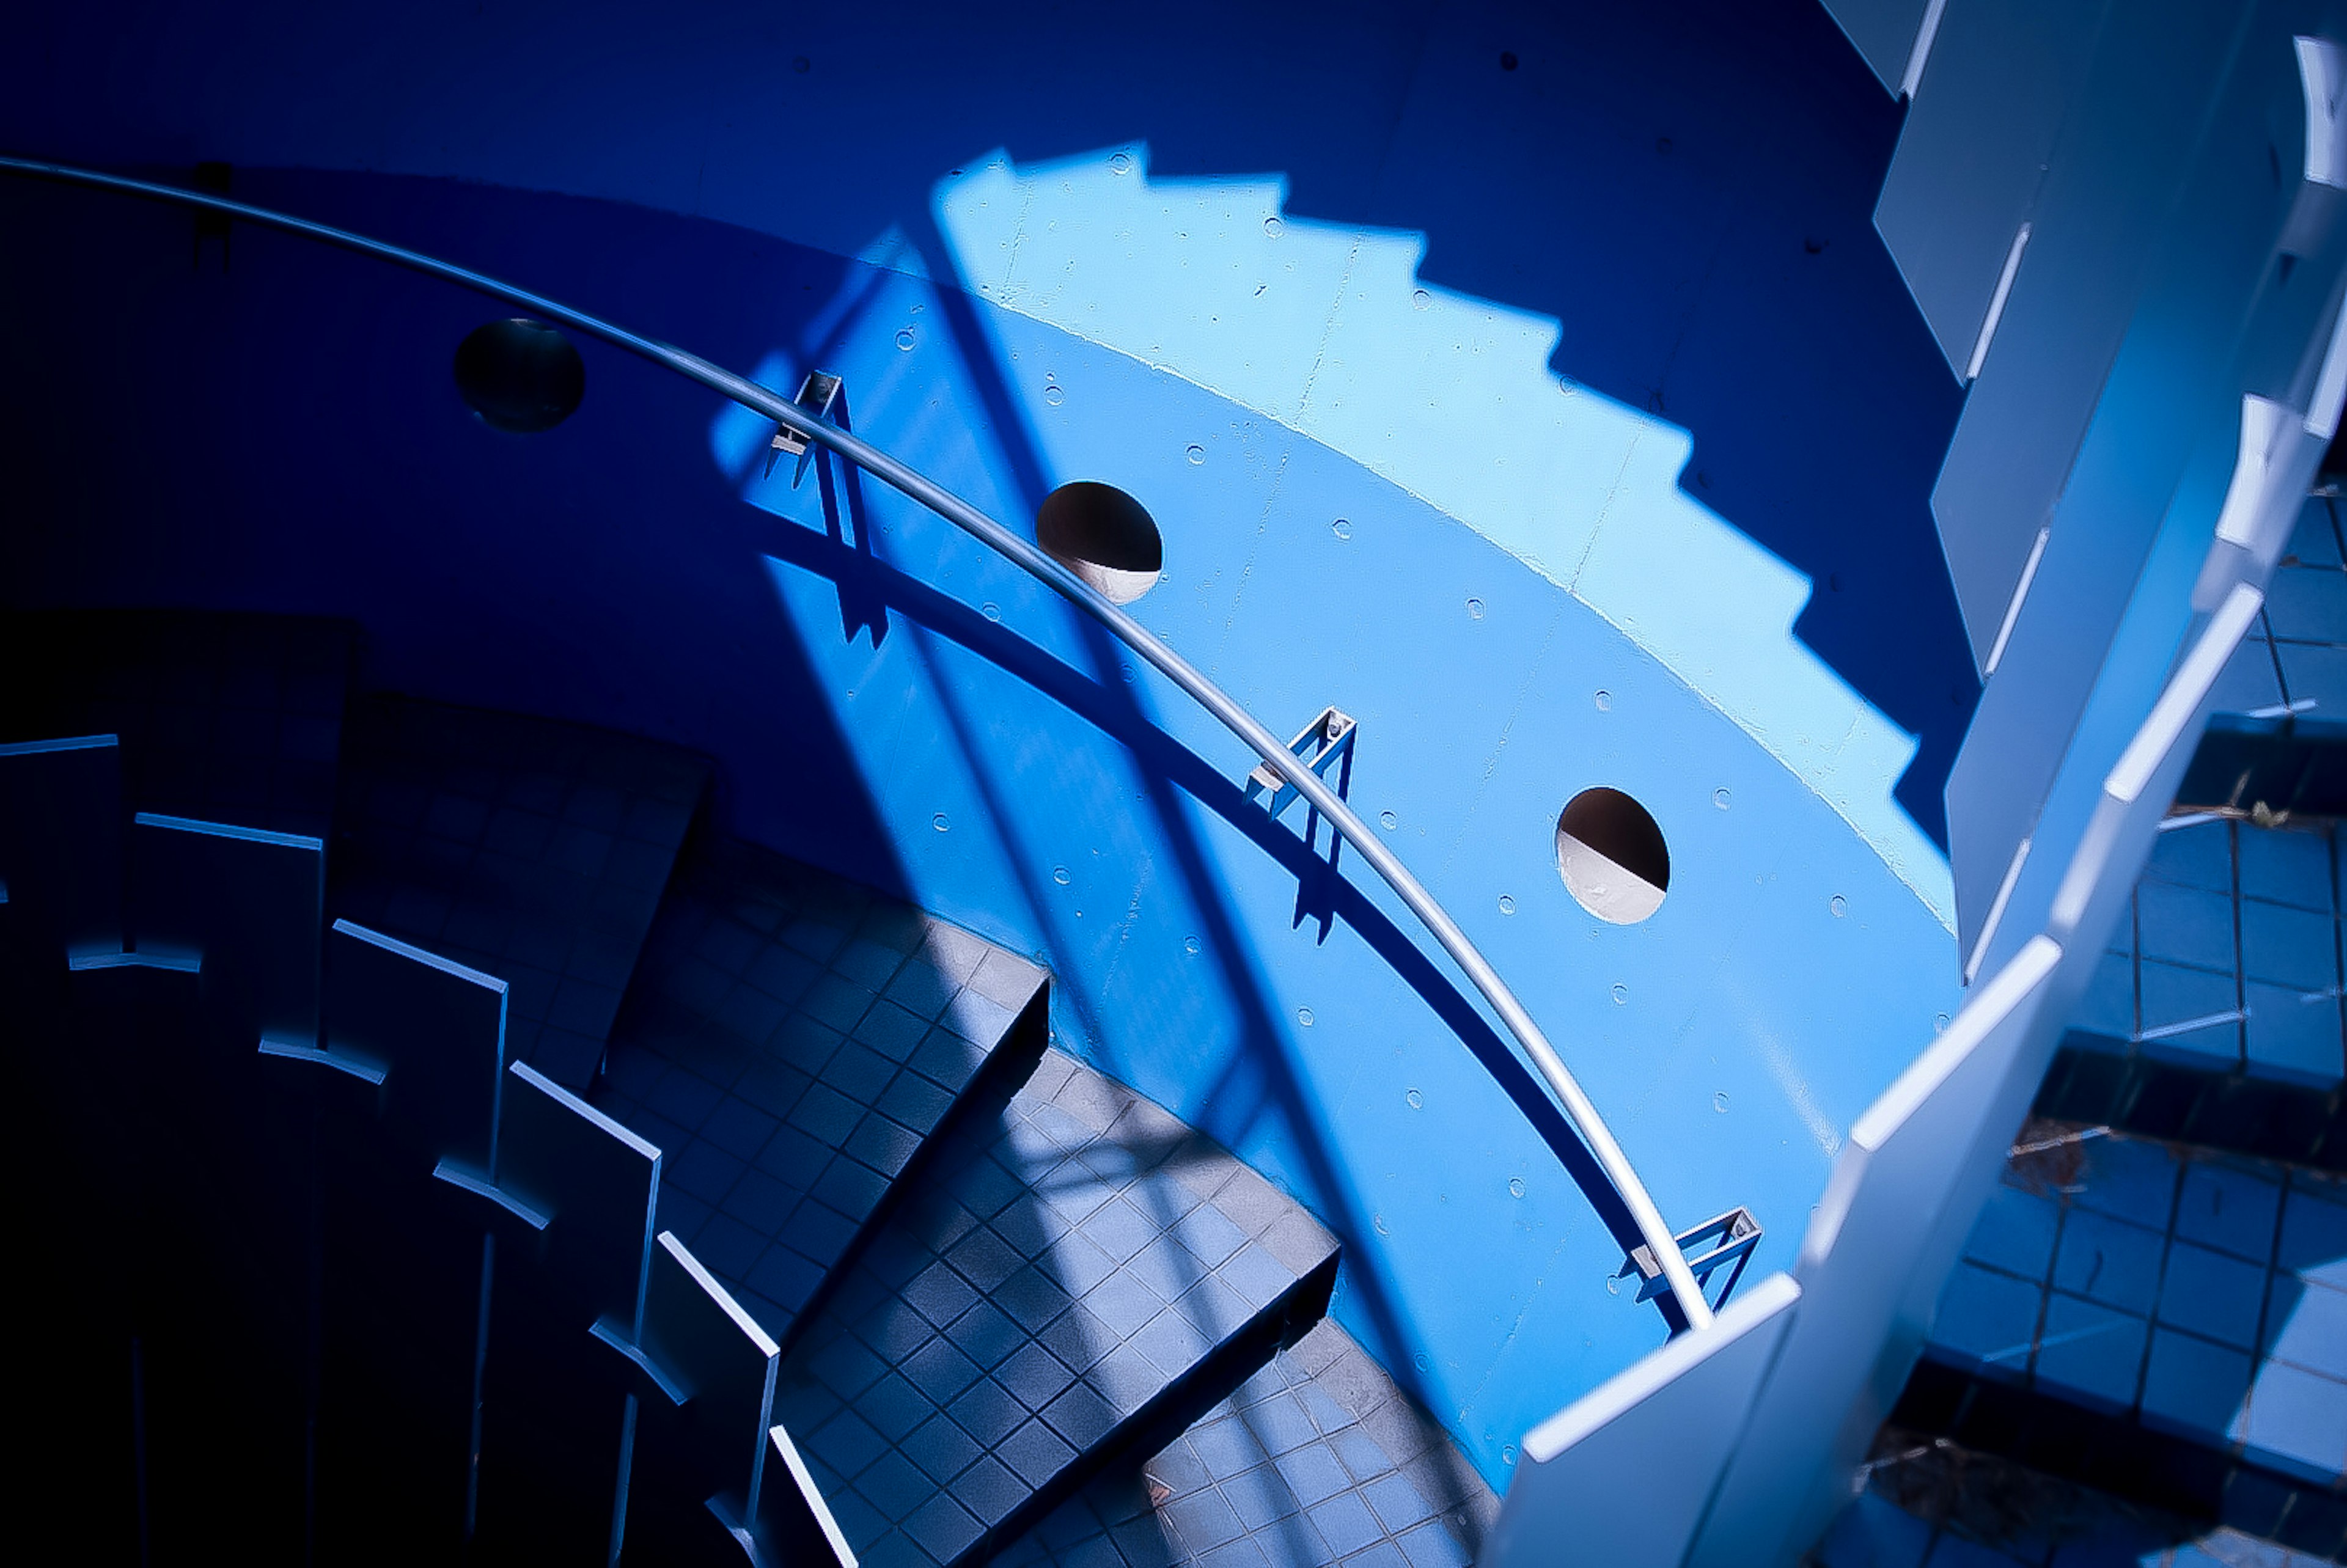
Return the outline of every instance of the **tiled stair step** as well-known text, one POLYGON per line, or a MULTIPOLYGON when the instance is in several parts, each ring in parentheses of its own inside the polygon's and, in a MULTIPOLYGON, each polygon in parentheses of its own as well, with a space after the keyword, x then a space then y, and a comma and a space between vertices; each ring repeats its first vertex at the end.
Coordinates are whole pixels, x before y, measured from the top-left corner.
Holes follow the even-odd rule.
POLYGON ((909 1192, 784 1360, 774 1404, 865 1568, 978 1563, 1009 1543, 1132 1448, 1174 1436, 1319 1319, 1333 1286, 1337 1244, 1303 1210, 1233 1157, 1156 1105, 1054 1050, 998 1112, 960 1122, 911 1179, 909 1192))
POLYGON ((579 1091, 593 1079, 628 982, 709 775, 703 760, 654 742, 526 716, 450 707, 391 694, 354 702, 346 725, 328 901, 329 917, 345 917, 503 979, 510 986, 506 1053, 579 1091))
MULTIPOLYGON (((2347 1487, 2347 1183, 2333 1175, 2075 1125, 2032 1122, 1978 1221, 1937 1307, 1926 1358, 1974 1382, 2033 1392, 2080 1411, 2081 1455, 2176 1452, 2160 1463, 2220 1479, 2236 1467, 2321 1492, 2347 1487)), ((2004 1452, 1976 1430, 1962 1440, 2004 1452)))
POLYGON ((2347 1165, 2347 1122, 2340 1091, 2347 1075, 2347 1018, 2342 1018, 2340 948, 2342 838, 2333 823, 2296 818, 2269 825, 2206 812, 2179 812, 2168 817, 2068 1025, 2063 1050, 2039 1091, 2040 1115, 2097 1123, 2203 1147, 2337 1169, 2347 1165))
POLYGON ((2347 726, 2333 721, 2314 722, 2288 718, 2257 720, 2222 713, 2212 719, 2178 790, 2178 804, 2249 811, 2262 804, 2271 813, 2316 817, 2347 815, 2347 726))
MULTIPOLYGON (((1918 1363, 1889 1419, 1884 1436, 1903 1436, 1912 1446, 1937 1438, 2206 1528, 2217 1524, 2255 1540, 2234 1539, 2238 1556, 2179 1550, 2173 1557, 2156 1550, 2109 1556, 2093 1549, 2104 1543, 2082 1540, 2052 1559, 2061 1568, 2073 1563, 2256 1564, 2258 1568, 2299 1568, 2304 1558, 2285 1558, 2276 1547, 2332 1562, 2347 1561, 2347 1495, 2107 1413, 2084 1408, 2041 1389, 2024 1389, 1928 1358, 1918 1363)), ((1817 1568, 1872 1568, 1890 1558, 1824 1553, 1817 1568)), ((2028 1513, 2015 1519, 2013 1501, 2000 1500, 2006 1526, 2054 1522, 2028 1513)), ((1962 1555, 1954 1560, 1985 1568, 2000 1568, 2011 1559, 1962 1555)), ((2065 1520, 2082 1537, 2084 1522, 2065 1520)))
POLYGON ((660 1223, 681 1237, 776 1339, 787 1345, 794 1327, 856 1242, 884 1211, 892 1185, 958 1103, 999 1077, 1006 1093, 1030 1071, 1048 1036, 1047 976, 1032 964, 876 893, 737 841, 697 846, 679 867, 638 968, 592 1102, 664 1151, 660 1223))
POLYGON ((994 1559, 998 1568, 1465 1568, 1476 1559, 1498 1512, 1499 1500, 1440 1425, 1333 1321, 1323 1321, 1158 1453, 1112 1466, 994 1559))
POLYGON ((121 736, 126 805, 134 810, 323 837, 334 805, 336 763, 355 647, 355 630, 348 622, 300 617, 162 610, 30 612, 0 620, 0 664, 19 676, 0 685, 0 742, 111 733, 121 736))
POLYGON ((2198 1147, 2347 1173, 2347 1094, 2243 1073, 2205 1071, 2127 1052, 2119 1042, 2071 1032, 2040 1087, 2033 1114, 2048 1119, 2098 1125, 2198 1147))
POLYGON ((2338 500, 2317 495, 2303 506, 2289 546, 2266 585, 2264 613, 2258 617, 2218 681, 2209 724, 2178 791, 2178 804, 2252 811, 2256 806, 2301 818, 2347 815, 2347 571, 2342 571, 2338 500))

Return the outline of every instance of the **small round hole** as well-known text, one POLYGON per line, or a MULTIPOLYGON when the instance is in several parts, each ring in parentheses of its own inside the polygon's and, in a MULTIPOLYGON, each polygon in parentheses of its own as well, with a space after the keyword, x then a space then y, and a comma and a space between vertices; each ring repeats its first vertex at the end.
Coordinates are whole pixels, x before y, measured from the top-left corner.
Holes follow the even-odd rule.
POLYGON ((1047 553, 1113 603, 1125 604, 1137 600, 1159 580, 1163 563, 1162 537, 1153 518, 1135 498, 1112 486, 1091 481, 1077 481, 1061 487, 1045 498, 1036 518, 1036 540, 1047 553))
POLYGON ((1652 916, 1663 902, 1669 882, 1669 856, 1662 833, 1651 815, 1636 800, 1618 790, 1600 786, 1577 794, 1560 814, 1554 836, 1559 872, 1569 892, 1583 907, 1606 922, 1621 925, 1637 924, 1652 916))
POLYGON ((538 433, 552 428, 576 412, 584 394, 584 365, 577 348, 557 329, 526 318, 510 318, 483 324, 466 335, 456 348, 453 369, 460 396, 476 415, 493 428, 512 433, 538 433))

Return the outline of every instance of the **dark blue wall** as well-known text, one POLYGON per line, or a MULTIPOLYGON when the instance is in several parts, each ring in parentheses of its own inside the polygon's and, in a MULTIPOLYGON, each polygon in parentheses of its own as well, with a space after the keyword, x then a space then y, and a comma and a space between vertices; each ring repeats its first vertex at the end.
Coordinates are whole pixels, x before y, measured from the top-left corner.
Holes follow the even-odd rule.
MULTIPOLYGON (((1799 634, 1924 746, 1900 798, 1926 821, 1971 696, 1968 661, 1923 501, 1955 394, 1865 218, 1894 126, 1878 88, 1822 16, 1795 4, 1649 23, 1510 11, 1204 13, 1112 24, 1088 9, 787 34, 772 19, 641 29, 616 16, 411 15, 377 33, 290 13, 215 24, 48 16, 0 96, 0 138, 14 149, 135 166, 234 161, 238 195, 445 253, 778 380, 817 362, 848 374, 861 427, 1016 523, 1051 484, 1102 477, 1140 494, 1168 528, 1169 576, 1143 613, 1281 728, 1337 700, 1365 719, 1358 796, 1527 996, 1681 1226, 1742 1202, 1772 1227, 1761 1267, 1785 1263, 1844 1127, 1926 1037, 1952 987, 1945 932, 1827 800, 1586 604, 1344 454, 1109 347, 960 293, 932 211, 936 183, 999 144, 1025 163, 1147 137, 1152 179, 1285 170, 1288 211, 1427 230, 1426 281, 1565 321, 1556 367, 1594 392, 1696 431, 1690 487, 1819 585, 1799 634), (1642 927, 1602 927, 1567 900, 1548 857, 1556 805, 1594 782, 1633 788, 1665 824, 1678 868, 1665 912, 1642 927), (1086 395, 1060 408, 1018 368, 1047 363, 1086 395), (844 261, 896 232, 885 266, 844 261)), ((5 589, 15 604, 165 602, 340 613, 366 628, 371 683, 675 738, 717 757, 726 818, 753 837, 902 893, 1055 966, 1064 1040, 1226 1141, 1328 1219, 1348 1245, 1338 1312, 1501 1478, 1521 1431, 1656 1341, 1660 1320, 1604 1288, 1621 1250, 1524 1108, 1538 1093, 1356 866, 1333 892, 1336 935, 1291 930, 1303 851, 1239 800, 1237 750, 1030 585, 914 509, 876 496, 878 565, 824 542, 812 494, 742 474, 743 431, 704 396, 591 344, 582 411, 545 436, 501 437, 470 420, 447 377, 455 342, 491 311, 450 289, 251 230, 200 248, 187 215, 29 186, 0 190, 0 456, 10 470, 5 589), (886 640, 851 632, 850 604, 885 611, 886 640)))

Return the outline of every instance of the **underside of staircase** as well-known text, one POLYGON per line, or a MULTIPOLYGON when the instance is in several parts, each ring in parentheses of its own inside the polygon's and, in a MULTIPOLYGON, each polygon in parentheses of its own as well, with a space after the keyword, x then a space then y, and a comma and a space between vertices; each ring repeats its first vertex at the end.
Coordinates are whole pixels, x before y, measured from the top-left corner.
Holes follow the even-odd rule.
POLYGON ((1046 970, 903 903, 726 835, 713 820, 708 764, 671 746, 574 725, 358 690, 362 638, 347 624, 273 617, 115 610, 12 616, 0 628, 17 678, 0 702, 0 910, 14 1062, 40 1116, 14 1149, 23 1230, 48 1283, 30 1311, 51 1356, 30 1389, 65 1439, 41 1475, 97 1558, 167 1562, 232 1537, 257 1561, 581 1557, 885 1563, 1469 1563, 1495 1503, 1442 1431, 1329 1322, 1339 1247, 1312 1215, 1210 1140, 1053 1043, 1046 970))

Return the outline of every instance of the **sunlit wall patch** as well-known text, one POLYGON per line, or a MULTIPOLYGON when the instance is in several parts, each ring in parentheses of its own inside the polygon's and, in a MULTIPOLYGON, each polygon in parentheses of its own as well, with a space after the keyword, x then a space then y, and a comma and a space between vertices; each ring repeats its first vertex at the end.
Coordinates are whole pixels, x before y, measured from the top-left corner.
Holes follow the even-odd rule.
POLYGON ((939 235, 977 298, 1175 375, 1328 447, 1471 528, 1579 600, 1728 717, 1832 807, 1947 929, 1953 929, 1953 894, 1944 857, 1894 797, 1918 743, 1801 642, 1792 629, 1811 597, 1809 579, 1688 495, 1677 483, 1693 447, 1687 432, 1576 384, 1551 367, 1564 332, 1557 318, 1442 288, 1419 276, 1425 235, 1305 218, 1288 210, 1284 179, 1153 177, 1137 143, 1024 166, 998 152, 937 185, 932 200, 939 235))

